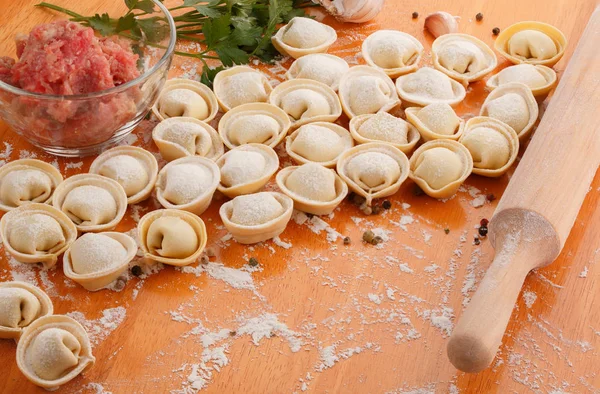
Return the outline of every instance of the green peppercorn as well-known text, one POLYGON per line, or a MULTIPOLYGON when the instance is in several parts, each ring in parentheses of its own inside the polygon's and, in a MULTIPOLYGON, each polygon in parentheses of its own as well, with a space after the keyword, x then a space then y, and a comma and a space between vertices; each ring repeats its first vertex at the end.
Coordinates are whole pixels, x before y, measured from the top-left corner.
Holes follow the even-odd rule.
POLYGON ((131 268, 131 272, 134 276, 138 277, 143 274, 143 270, 142 269, 139 265, 136 265, 131 268))
POLYGON ((364 242, 368 243, 372 243, 373 239, 375 238, 375 234, 370 230, 368 230, 364 232, 362 238, 364 242))
POLYGON ((258 260, 254 257, 251 257, 249 260, 249 265, 253 267, 257 266, 259 264, 258 260))

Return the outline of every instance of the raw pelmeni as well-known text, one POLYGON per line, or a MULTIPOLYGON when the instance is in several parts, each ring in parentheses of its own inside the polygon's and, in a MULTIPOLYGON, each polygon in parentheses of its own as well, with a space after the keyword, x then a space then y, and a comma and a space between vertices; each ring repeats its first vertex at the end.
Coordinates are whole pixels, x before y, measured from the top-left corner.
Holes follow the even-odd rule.
POLYGON ((348 63, 343 59, 333 55, 318 53, 304 56, 293 62, 286 74, 287 79, 309 79, 317 81, 327 85, 337 92, 342 76, 350 69, 348 63))
POLYGON ((421 138, 416 128, 409 123, 402 119, 394 116, 387 112, 382 111, 375 114, 367 114, 357 116, 351 119, 349 127, 353 138, 360 144, 372 142, 385 142, 399 149, 405 153, 410 153, 421 138))
POLYGON ((353 145, 353 139, 349 132, 341 126, 332 123, 324 122, 317 122, 304 125, 299 128, 286 139, 286 150, 292 159, 299 164, 304 164, 310 162, 314 162, 330 168, 335 167, 338 158, 345 150, 350 149, 353 145))
POLYGON ((294 17, 271 38, 273 44, 278 51, 284 55, 288 55, 296 59, 306 55, 327 52, 328 48, 336 41, 337 37, 336 30, 329 26, 310 18, 302 17, 294 17))
POLYGON ((497 58, 493 51, 482 41, 470 35, 455 33, 453 34, 446 34, 436 38, 432 45, 432 54, 434 67, 454 79, 466 84, 482 79, 487 74, 494 70, 497 65, 497 58))
POLYGON ((436 102, 423 107, 411 107, 406 109, 405 113, 408 121, 416 127, 425 141, 437 139, 448 139, 457 140, 462 134, 465 121, 459 118, 456 114, 452 107, 446 103, 440 102, 436 102))
POLYGON ((37 319, 44 316, 52 315, 53 311, 53 306, 51 300, 45 292, 29 283, 18 281, 0 283, 0 338, 18 340, 24 329, 37 319))
POLYGON ((213 84, 213 89, 222 110, 226 112, 237 106, 250 103, 266 102, 272 89, 267 77, 262 73, 247 66, 237 66, 220 71, 215 77, 213 84))
POLYGON ((165 84, 156 102, 152 108, 153 113, 161 121, 168 118, 177 117, 191 117, 204 122, 209 122, 216 116, 219 106, 215 95, 209 87, 199 82, 193 80, 176 78, 168 80, 165 84))
POLYGON ((505 68, 487 80, 486 86, 491 89, 510 83, 518 82, 527 85, 531 90, 533 95, 539 100, 545 98, 548 94, 557 84, 557 77, 556 73, 552 68, 545 66, 528 64, 524 63, 511 66, 505 68))
POLYGON ((49 203, 57 186, 62 182, 63 178, 59 170, 53 166, 40 160, 32 159, 23 159, 10 162, 0 167, 0 210, 6 212, 28 203, 49 203))
POLYGON ((345 114, 351 119, 355 116, 366 114, 373 114, 383 109, 391 107, 399 103, 398 96, 392 80, 382 70, 367 66, 354 66, 341 78, 339 89, 339 96, 345 114))
POLYGON ((224 152, 223 144, 216 130, 206 123, 190 117, 179 117, 164 120, 155 126, 152 133, 152 137, 159 150, 161 155, 166 161, 170 161, 189 156, 200 156, 215 160, 219 158, 224 152))
POLYGON ((396 80, 396 86, 398 94, 403 101, 405 106, 415 105, 420 106, 425 106, 430 104, 439 102, 448 104, 454 106, 461 102, 465 97, 466 91, 462 84, 450 78, 443 73, 432 68, 424 67, 412 73, 401 76, 396 80))
POLYGON ((362 53, 364 58, 368 65, 378 68, 385 72, 391 78, 396 78, 399 76, 416 70, 420 61, 424 48, 420 42, 414 37, 406 33, 395 30, 378 30, 366 38, 362 45, 362 53))

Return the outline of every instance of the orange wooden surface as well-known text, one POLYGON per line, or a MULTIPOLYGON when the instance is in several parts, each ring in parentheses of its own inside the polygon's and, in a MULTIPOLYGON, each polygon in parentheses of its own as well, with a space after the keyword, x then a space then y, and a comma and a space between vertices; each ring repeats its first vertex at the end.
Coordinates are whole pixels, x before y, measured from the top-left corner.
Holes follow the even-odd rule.
MULTIPOLYGON (((212 393, 233 392, 262 393, 312 392, 317 393, 527 393, 600 393, 600 314, 593 301, 600 290, 600 177, 598 173, 562 254, 555 263, 528 276, 496 362, 490 370, 474 375, 459 373, 449 363, 444 352, 449 332, 443 328, 458 316, 492 259, 493 251, 486 239, 478 247, 472 242, 478 220, 491 217, 497 200, 475 209, 468 188, 446 203, 414 194, 409 180, 392 199, 393 210, 368 218, 349 202, 344 202, 332 218, 323 218, 331 227, 354 242, 345 247, 340 239, 330 243, 324 230, 317 234, 306 224, 291 223, 280 239, 293 245, 289 250, 270 242, 250 248, 220 239, 226 235, 217 213, 224 198, 218 196, 203 217, 208 226, 209 247, 217 254, 210 260, 240 271, 250 256, 260 260, 260 270, 251 273, 253 289, 238 289, 206 272, 196 275, 167 267, 144 279, 131 278, 122 291, 88 292, 64 277, 61 267, 49 272, 11 262, 3 251, 0 255, 0 280, 26 279, 46 290, 54 302, 56 313, 80 312, 94 331, 96 366, 60 390, 66 393, 133 393, 192 392, 188 380, 193 364, 201 364, 204 352, 224 350, 228 365, 206 362, 211 374, 203 391, 212 393), (249 319, 272 314, 291 331, 274 330, 272 338, 250 337, 243 329, 249 319), (362 231, 379 227, 391 231, 381 250, 360 242, 362 231), (202 334, 222 331, 224 335, 214 344, 202 343, 202 334), (330 365, 323 362, 329 349, 338 360, 330 365), (110 312, 126 310, 123 320, 111 318, 110 312)), ((493 44, 492 29, 530 18, 550 23, 561 29, 570 41, 565 58, 555 67, 560 76, 596 2, 588 0, 472 1, 388 1, 383 12, 376 21, 362 26, 338 24, 328 17, 325 21, 337 27, 339 39, 329 52, 346 58, 351 64, 363 63, 359 53, 361 41, 371 32, 389 27, 413 34, 429 48, 432 39, 422 33, 423 18, 432 11, 445 10, 461 17, 458 29, 493 44), (482 23, 474 21, 477 11, 485 14, 482 23), (417 21, 410 18, 413 11, 420 12, 417 21)), ((13 55, 12 36, 54 16, 31 7, 35 0, 0 0, 0 54, 13 55)), ((4 393, 44 392, 23 378, 15 363, 15 343, 5 340, 0 342, 0 391, 4 393)), ((31 155, 50 162, 56 159, 34 149, 0 122, 0 135, 4 144, 0 144, 0 159, 7 161, 31 155)), ((471 175, 465 185, 500 197, 510 176, 492 180, 471 175)), ((485 96, 484 81, 470 86, 468 98, 460 108, 461 115, 476 114, 485 96)), ((84 13, 116 9, 119 0, 89 0, 73 7, 84 13)), ((130 211, 118 229, 125 232, 135 227, 134 216, 159 206, 153 199, 130 211)), ((155 151, 149 134, 153 124, 147 120, 128 141, 155 151)), ((87 170, 92 158, 82 160, 57 160, 66 177, 87 170)), ((281 80, 283 70, 279 65, 262 68, 275 80, 281 80)), ((176 61, 188 73, 196 66, 191 60, 176 61)), ((500 58, 501 68, 508 64, 500 58)))

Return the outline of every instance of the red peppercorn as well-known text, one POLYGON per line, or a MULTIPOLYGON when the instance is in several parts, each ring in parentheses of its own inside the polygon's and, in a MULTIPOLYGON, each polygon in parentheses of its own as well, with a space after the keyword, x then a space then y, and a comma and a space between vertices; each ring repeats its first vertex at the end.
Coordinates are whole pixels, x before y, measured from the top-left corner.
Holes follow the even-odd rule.
POLYGON ((485 227, 489 224, 489 220, 485 218, 482 218, 480 222, 480 226, 484 226, 485 227))

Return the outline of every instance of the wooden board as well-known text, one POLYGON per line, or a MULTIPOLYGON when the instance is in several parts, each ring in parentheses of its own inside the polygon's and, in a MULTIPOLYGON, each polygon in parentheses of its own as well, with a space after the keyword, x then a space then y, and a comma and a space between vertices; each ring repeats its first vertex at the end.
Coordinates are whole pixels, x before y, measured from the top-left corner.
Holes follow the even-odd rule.
MULTIPOLYGON (((597 392, 600 387, 597 365, 600 361, 600 314, 594 306, 594 297, 600 290, 600 174, 596 176, 567 244, 557 262, 528 276, 494 367, 477 375, 458 373, 446 359, 445 348, 454 319, 466 303, 492 259, 493 252, 487 239, 473 246, 474 227, 482 217, 490 218, 497 201, 473 208, 475 189, 500 197, 510 177, 493 180, 471 176, 464 191, 445 203, 413 194, 409 180, 392 199, 393 209, 381 215, 365 217, 356 207, 346 201, 332 218, 324 218, 329 227, 352 239, 352 245, 344 246, 340 238, 331 243, 317 222, 310 225, 292 222, 280 239, 293 245, 288 249, 270 242, 252 249, 220 240, 225 234, 218 217, 219 199, 203 217, 209 230, 209 246, 229 271, 213 263, 198 276, 168 267, 144 279, 131 278, 121 292, 106 291, 89 293, 65 278, 60 268, 47 273, 12 262, 0 253, 0 280, 26 279, 43 287, 53 299, 56 313, 73 313, 85 322, 92 333, 97 363, 90 371, 62 388, 61 392, 155 393, 190 389, 188 377, 204 357, 210 372, 204 392, 284 393, 289 392, 369 393, 404 392, 502 393, 597 392), (373 228, 389 230, 389 239, 380 250, 360 242, 362 231, 373 228), (249 274, 241 269, 252 255, 260 261, 260 270, 249 274), (253 281, 224 282, 222 272, 253 281), (207 339, 222 336, 212 345, 207 339), (260 334, 274 334, 270 339, 260 334)), ((465 1, 389 1, 377 21, 363 26, 341 25, 326 19, 338 29, 339 39, 330 52, 356 62, 361 42, 372 31, 391 27, 413 34, 427 46, 432 41, 421 32, 425 14, 443 9, 461 17, 458 29, 492 43, 491 28, 533 18, 559 26, 570 41, 565 58, 555 67, 561 74, 594 7, 594 1, 465 1), (474 21, 477 11, 485 15, 482 23, 474 21), (421 15, 415 22, 409 15, 415 10, 421 15)), ((0 0, 0 54, 13 54, 12 34, 52 18, 45 12, 31 8, 32 0, 0 0)), ((25 381, 14 362, 15 343, 3 340, 0 344, 0 393, 44 392, 25 381)), ((55 160, 30 146, 0 123, 2 161, 33 155, 48 161, 55 160)), ((460 108, 461 114, 476 114, 485 96, 483 83, 471 85, 467 100, 460 108)), ((120 2, 92 0, 76 6, 82 13, 112 10, 120 2)), ((91 160, 57 160, 65 176, 87 170, 91 160)), ((146 121, 129 141, 155 151, 149 136, 152 124, 146 121)), ((126 231, 135 227, 133 217, 158 205, 153 200, 130 211, 118 230, 126 231)), ((273 79, 281 78, 281 67, 273 66, 264 69, 273 79)), ((180 60, 176 63, 189 73, 194 63, 180 60)))

